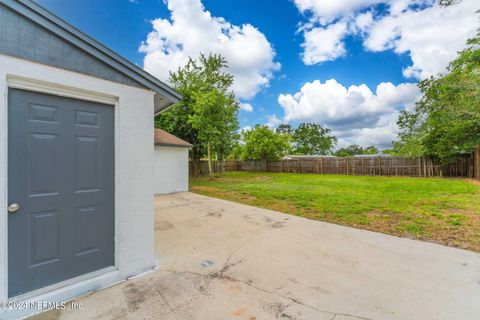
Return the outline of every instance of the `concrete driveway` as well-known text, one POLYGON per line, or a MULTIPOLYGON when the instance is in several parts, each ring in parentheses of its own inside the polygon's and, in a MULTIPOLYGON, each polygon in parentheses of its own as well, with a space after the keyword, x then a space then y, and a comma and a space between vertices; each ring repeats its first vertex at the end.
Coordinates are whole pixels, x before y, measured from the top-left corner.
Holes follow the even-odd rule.
POLYGON ((472 252, 309 220, 248 206, 210 198, 190 193, 180 193, 156 198, 156 252, 158 259, 158 269, 152 273, 78 299, 74 302, 83 304, 83 310, 54 311, 41 315, 37 319, 279 319, 355 320, 360 319, 426 319, 471 320, 480 318, 480 255, 472 252))

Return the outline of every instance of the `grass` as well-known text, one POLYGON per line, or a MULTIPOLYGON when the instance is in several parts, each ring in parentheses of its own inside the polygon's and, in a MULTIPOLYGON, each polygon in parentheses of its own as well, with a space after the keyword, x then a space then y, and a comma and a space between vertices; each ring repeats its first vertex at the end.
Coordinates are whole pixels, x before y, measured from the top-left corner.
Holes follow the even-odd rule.
POLYGON ((197 193, 278 211, 298 216, 400 236, 426 240, 480 252, 480 185, 459 179, 360 176, 294 174, 282 173, 227 172, 224 176, 211 180, 206 177, 191 179, 191 190, 197 193))

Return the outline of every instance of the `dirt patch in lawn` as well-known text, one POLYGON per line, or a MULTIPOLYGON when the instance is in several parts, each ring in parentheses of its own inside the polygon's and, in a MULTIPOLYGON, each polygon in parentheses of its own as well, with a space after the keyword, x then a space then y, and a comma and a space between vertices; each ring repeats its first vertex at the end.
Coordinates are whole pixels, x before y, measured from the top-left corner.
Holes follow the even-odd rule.
POLYGON ((465 179, 465 181, 466 181, 473 184, 480 186, 480 180, 474 179, 465 179))

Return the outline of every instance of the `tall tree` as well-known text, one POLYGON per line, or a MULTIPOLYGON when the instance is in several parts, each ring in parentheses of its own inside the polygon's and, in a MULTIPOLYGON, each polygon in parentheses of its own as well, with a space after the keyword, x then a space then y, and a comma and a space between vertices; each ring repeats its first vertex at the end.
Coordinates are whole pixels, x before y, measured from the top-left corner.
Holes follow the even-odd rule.
POLYGON ((400 129, 399 140, 394 145, 396 153, 414 156, 425 156, 438 159, 444 166, 456 159, 459 155, 471 153, 480 142, 480 32, 476 37, 468 41, 468 47, 459 53, 458 57, 449 65, 448 73, 426 79, 420 82, 419 86, 423 94, 421 99, 416 105, 413 111, 403 111, 399 117, 398 125, 400 129))
POLYGON ((336 144, 338 139, 334 136, 330 134, 331 130, 328 128, 323 128, 321 125, 312 123, 302 123, 294 130, 293 137, 294 151, 296 154, 313 155, 325 155, 330 153, 332 149, 336 144))
POLYGON ((158 126, 185 139, 194 145, 190 156, 197 173, 199 160, 206 154, 208 159, 209 175, 213 178, 212 158, 214 152, 223 158, 227 152, 238 126, 237 116, 239 107, 239 103, 231 89, 233 82, 233 76, 224 71, 228 68, 227 62, 222 56, 214 54, 207 56, 201 54, 197 61, 190 58, 185 66, 170 74, 170 81, 173 85, 183 96, 181 101, 174 107, 165 113, 160 115, 157 121, 158 126), (178 127, 174 128, 181 121, 186 121, 178 127))
POLYGON ((243 132, 243 143, 241 155, 242 159, 261 160, 276 160, 280 159, 289 152, 290 146, 290 136, 285 134, 280 134, 275 132, 265 125, 264 126, 256 125, 253 129, 243 132))
POLYGON ((370 146, 363 149, 363 154, 368 155, 378 154, 379 152, 378 148, 374 146, 370 146))
POLYGON ((188 76, 194 72, 193 60, 190 59, 186 65, 175 73, 170 73, 170 81, 177 91, 182 95, 182 99, 172 107, 158 115, 155 119, 155 127, 160 128, 192 144, 192 148, 189 152, 190 159, 192 162, 195 176, 198 174, 198 167, 200 160, 205 154, 205 148, 198 138, 199 130, 193 127, 190 118, 194 111, 195 98, 194 93, 198 88, 196 77, 188 76))
POLYGON ((295 130, 294 129, 290 124, 281 124, 275 129, 276 133, 281 134, 286 134, 292 136, 293 136, 295 130))
POLYGON ((376 154, 380 151, 374 146, 371 146, 364 148, 356 144, 353 144, 339 149, 333 154, 340 157, 346 157, 365 154, 365 155, 372 154, 376 154))

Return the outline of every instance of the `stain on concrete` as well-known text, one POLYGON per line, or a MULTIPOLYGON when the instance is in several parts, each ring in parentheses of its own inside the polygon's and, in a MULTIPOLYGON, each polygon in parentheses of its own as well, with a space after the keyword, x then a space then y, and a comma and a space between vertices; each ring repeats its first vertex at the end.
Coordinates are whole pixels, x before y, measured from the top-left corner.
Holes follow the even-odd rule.
POLYGON ((271 227, 276 229, 280 229, 284 227, 286 222, 284 221, 278 221, 274 222, 271 226, 271 227))
POLYGON ((246 310, 243 308, 241 309, 235 310, 233 313, 233 314, 235 317, 239 317, 243 315, 244 315, 246 310))
POLYGON ((214 264, 213 263, 213 262, 209 260, 206 260, 202 262, 201 265, 203 267, 208 267, 214 264))
POLYGON ((214 212, 216 211, 207 213, 206 217, 213 217, 220 218, 224 215, 220 212, 214 212))
POLYGON ((316 291, 327 295, 330 294, 331 294, 331 292, 318 286, 314 286, 309 288, 312 289, 316 291))
POLYGON ((140 290, 138 287, 135 283, 128 283, 123 289, 123 293, 126 299, 129 311, 137 311, 140 307, 142 303, 146 300, 146 290, 140 290))
POLYGON ((230 277, 226 275, 226 274, 230 268, 234 267, 242 263, 244 261, 242 260, 238 260, 237 262, 233 263, 229 262, 229 260, 228 258, 222 269, 217 272, 210 273, 208 276, 212 279, 225 279, 232 280, 233 282, 233 278, 230 277))
POLYGON ((160 221, 156 221, 155 226, 155 231, 163 231, 167 230, 175 228, 173 227, 175 226, 171 223, 167 221, 163 220, 158 220, 160 221))
POLYGON ((285 304, 278 302, 274 303, 270 303, 265 305, 265 309, 269 311, 277 319, 292 319, 290 320, 296 319, 295 317, 287 313, 286 309, 290 306, 285 304))

